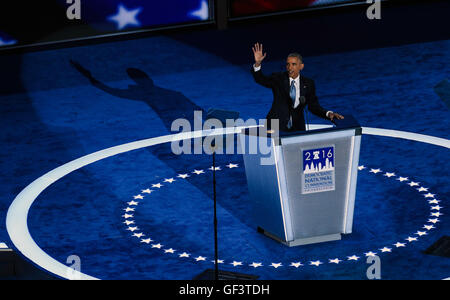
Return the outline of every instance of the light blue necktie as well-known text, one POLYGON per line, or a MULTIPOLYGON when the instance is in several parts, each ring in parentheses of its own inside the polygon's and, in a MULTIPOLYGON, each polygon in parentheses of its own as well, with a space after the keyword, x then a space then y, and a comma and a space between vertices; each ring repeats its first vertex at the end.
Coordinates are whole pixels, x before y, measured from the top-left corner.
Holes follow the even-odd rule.
MULTIPOLYGON (((295 104, 296 96, 296 94, 295 81, 293 80, 291 81, 290 90, 290 96, 294 107, 295 104)), ((292 128, 292 116, 291 115, 288 123, 287 126, 288 129, 292 128)))
POLYGON ((296 98, 296 93, 295 82, 293 79, 290 86, 290 96, 292 100, 294 106, 296 98))

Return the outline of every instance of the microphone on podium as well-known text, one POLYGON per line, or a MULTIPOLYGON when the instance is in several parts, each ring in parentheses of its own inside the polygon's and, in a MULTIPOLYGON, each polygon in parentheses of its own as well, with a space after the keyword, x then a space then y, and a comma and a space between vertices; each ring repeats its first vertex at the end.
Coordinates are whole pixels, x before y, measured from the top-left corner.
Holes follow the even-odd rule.
POLYGON ((305 96, 300 96, 299 101, 300 101, 300 105, 302 105, 304 109, 305 115, 305 121, 307 128, 308 132, 309 130, 309 124, 307 116, 306 104, 306 100, 305 96))

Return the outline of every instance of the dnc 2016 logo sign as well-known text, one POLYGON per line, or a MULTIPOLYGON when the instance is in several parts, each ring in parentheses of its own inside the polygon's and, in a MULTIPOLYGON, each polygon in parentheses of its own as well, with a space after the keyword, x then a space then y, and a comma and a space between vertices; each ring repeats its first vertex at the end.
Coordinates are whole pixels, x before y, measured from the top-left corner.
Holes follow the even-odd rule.
POLYGON ((303 162, 302 185, 302 194, 314 193, 326 191, 331 191, 335 189, 335 169, 334 150, 334 146, 330 146, 316 149, 303 150, 303 162))

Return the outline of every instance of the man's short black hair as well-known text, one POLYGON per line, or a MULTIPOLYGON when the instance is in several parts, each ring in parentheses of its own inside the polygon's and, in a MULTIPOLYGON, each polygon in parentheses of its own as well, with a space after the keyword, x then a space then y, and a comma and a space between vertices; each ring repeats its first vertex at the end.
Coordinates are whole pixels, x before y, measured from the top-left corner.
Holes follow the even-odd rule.
POLYGON ((299 53, 295 52, 291 53, 287 56, 290 57, 295 57, 299 59, 301 63, 303 63, 303 59, 301 55, 299 53))

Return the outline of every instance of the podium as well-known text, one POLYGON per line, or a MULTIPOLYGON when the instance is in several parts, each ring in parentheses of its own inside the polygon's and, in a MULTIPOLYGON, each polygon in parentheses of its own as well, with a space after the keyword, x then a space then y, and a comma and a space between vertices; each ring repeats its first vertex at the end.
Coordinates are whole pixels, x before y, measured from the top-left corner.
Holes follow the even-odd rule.
POLYGON ((263 128, 244 129, 239 135, 244 161, 248 187, 254 220, 259 232, 290 247, 337 240, 341 240, 341 234, 350 234, 352 230, 354 207, 362 129, 358 122, 349 114, 342 120, 336 120, 334 127, 298 132, 268 134, 263 128))

